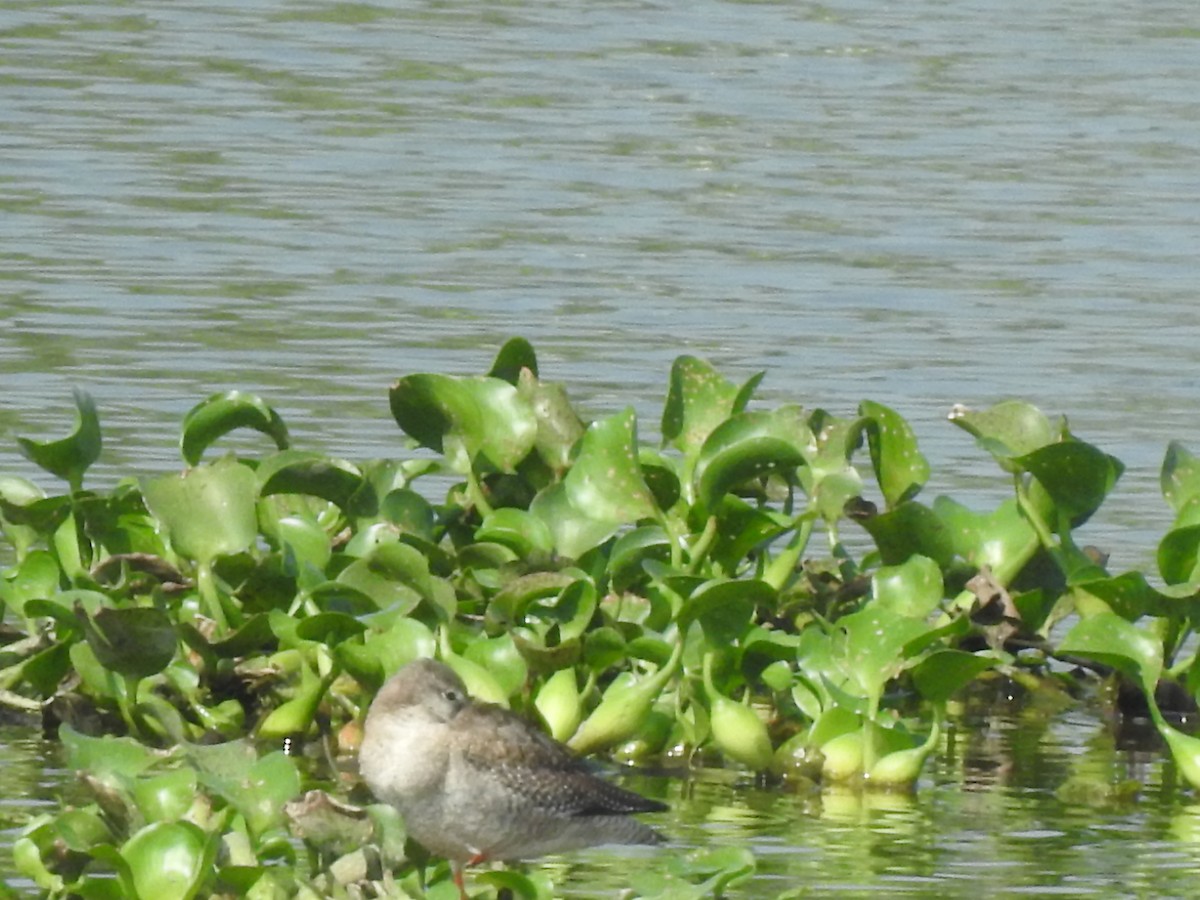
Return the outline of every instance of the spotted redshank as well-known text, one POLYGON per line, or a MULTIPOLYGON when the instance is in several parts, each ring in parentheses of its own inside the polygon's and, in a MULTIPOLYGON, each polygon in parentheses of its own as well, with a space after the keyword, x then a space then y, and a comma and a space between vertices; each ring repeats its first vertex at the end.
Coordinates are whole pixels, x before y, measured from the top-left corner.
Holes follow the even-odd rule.
POLYGON ((628 814, 666 810, 667 806, 599 779, 567 749, 512 712, 471 699, 459 677, 445 664, 423 658, 404 667, 384 685, 368 710, 359 761, 361 775, 377 798, 398 808, 410 836, 433 853, 449 859, 461 897, 466 898, 462 877, 463 866, 489 860, 512 861, 604 844, 653 844, 663 840, 657 832, 628 814))

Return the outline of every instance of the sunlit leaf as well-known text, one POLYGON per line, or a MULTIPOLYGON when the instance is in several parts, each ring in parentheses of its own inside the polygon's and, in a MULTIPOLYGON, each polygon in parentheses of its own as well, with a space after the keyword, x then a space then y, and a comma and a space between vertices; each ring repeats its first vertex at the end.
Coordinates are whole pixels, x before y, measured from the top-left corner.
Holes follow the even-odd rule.
POLYGON ((744 412, 728 418, 711 432, 700 449, 694 475, 695 485, 696 515, 702 518, 709 514, 727 492, 750 479, 778 471, 787 478, 805 462, 804 445, 810 438, 799 406, 785 406, 771 412, 744 412))
POLYGON ((931 653, 914 666, 911 673, 915 687, 928 702, 937 703, 947 700, 985 671, 998 665, 1001 661, 994 657, 952 649, 941 649, 931 653))
POLYGON ((266 458, 257 469, 261 497, 279 494, 303 494, 318 497, 336 505, 350 516, 372 516, 378 512, 378 500, 370 484, 355 464, 305 451, 285 450, 266 458))
POLYGON ((932 612, 942 600, 944 591, 941 571, 936 562, 924 556, 914 555, 901 565, 880 567, 872 577, 872 593, 877 602, 905 616, 922 617, 932 612))
POLYGON ((274 409, 256 395, 236 390, 214 394, 191 409, 184 419, 180 443, 181 454, 188 466, 195 466, 207 448, 226 434, 238 428, 251 428, 269 437, 279 449, 287 448, 289 439, 286 426, 274 409))
POLYGON ((72 491, 81 490, 84 472, 99 458, 102 446, 100 426, 94 401, 86 391, 77 388, 72 392, 77 411, 75 429, 68 437, 55 441, 39 442, 23 437, 16 438, 18 447, 23 455, 41 468, 68 482, 72 491))
POLYGON ((536 353, 529 341, 521 337, 514 337, 505 342, 499 351, 488 374, 491 377, 516 385, 523 369, 528 371, 536 378, 538 374, 536 353))
POLYGON ((253 545, 257 536, 257 521, 255 507, 257 484, 255 472, 231 458, 225 458, 215 463, 194 468, 182 475, 168 475, 143 482, 143 492, 147 506, 168 531, 174 550, 198 562, 207 563, 219 556, 244 551, 253 545))
POLYGON ((540 458, 559 477, 569 466, 573 448, 584 432, 586 427, 572 406, 562 385, 540 382, 533 373, 527 370, 521 373, 517 386, 519 395, 529 406, 536 418, 537 424, 535 447, 540 458))
POLYGON ((686 455, 695 454, 711 432, 734 412, 734 404, 738 396, 738 388, 718 372, 707 362, 692 356, 684 355, 676 358, 671 369, 668 393, 664 408, 661 427, 663 442, 671 444, 686 455))
POLYGON ((1028 403, 1017 400, 1004 400, 985 410, 971 410, 958 404, 949 413, 949 420, 975 437, 981 447, 991 453, 1006 471, 1016 472, 1020 467, 1012 462, 1013 458, 1028 454, 1056 440, 1057 436, 1050 422, 1040 410, 1028 403))
POLYGON ((859 407, 858 414, 866 420, 865 429, 875 474, 889 509, 911 498, 929 481, 930 469, 928 462, 918 448, 916 436, 908 422, 890 408, 872 401, 863 401, 859 407))
POLYGON ((401 379, 390 390, 391 411, 400 427, 423 446, 444 453, 448 464, 459 473, 492 471, 511 472, 535 445, 538 423, 533 411, 514 386, 498 378, 483 377, 467 378, 418 373, 401 379))
POLYGON ((1152 698, 1163 667, 1163 648, 1160 640, 1148 634, 1114 613, 1105 612, 1080 620, 1059 643, 1059 654, 1083 656, 1122 672, 1140 685, 1146 696, 1152 698))

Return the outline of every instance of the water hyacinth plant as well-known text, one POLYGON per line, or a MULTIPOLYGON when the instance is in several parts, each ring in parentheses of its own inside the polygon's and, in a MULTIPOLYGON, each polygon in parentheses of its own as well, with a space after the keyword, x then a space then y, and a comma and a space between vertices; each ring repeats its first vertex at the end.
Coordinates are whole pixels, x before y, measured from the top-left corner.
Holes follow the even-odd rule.
MULTIPOLYGON (((16 476, 0 476, 0 523, 8 545, 0 586, 7 635, 0 653, 0 702, 55 732, 93 800, 30 822, 13 848, 16 868, 51 897, 325 896, 349 890, 419 896, 449 880, 444 866, 427 873, 392 809, 368 802, 351 765, 367 705, 386 678, 411 659, 435 655, 453 668, 474 696, 519 710, 580 754, 608 754, 621 761, 730 766, 755 779, 892 791, 911 789, 940 745, 949 701, 974 682, 998 676, 1054 680, 1076 665, 1137 687, 1185 780, 1200 788, 1200 744, 1174 726, 1155 700, 1163 678, 1200 689, 1192 632, 1200 591, 1200 463, 1174 443, 1163 466, 1163 491, 1177 518, 1158 549, 1159 587, 1140 572, 1108 573, 1102 555, 1077 544, 1075 532, 1100 506, 1123 471, 1120 462, 1020 400, 949 415, 997 464, 1013 495, 992 510, 974 511, 950 498, 919 499, 931 472, 910 425, 894 410, 867 400, 849 417, 797 405, 753 406, 761 374, 735 385, 702 360, 684 355, 671 366, 657 447, 641 442, 631 408, 588 423, 558 385, 541 380, 533 347, 518 338, 504 345, 487 375, 408 374, 389 389, 390 414, 422 455, 356 463, 293 447, 285 424, 263 399, 234 391, 210 397, 186 415, 179 440, 183 471, 88 489, 85 477, 101 451, 99 412, 89 396, 78 391, 76 429, 56 442, 18 441, 25 456, 66 485, 57 495, 16 476), (261 433, 261 453, 219 454, 222 439, 235 429, 261 433), (444 498, 420 490, 431 474, 454 479, 444 498)), ((752 872, 754 859, 728 849, 673 863, 669 875, 638 880, 639 896, 705 896, 752 872)), ((552 895, 545 878, 493 871, 477 880, 528 898, 552 895)))

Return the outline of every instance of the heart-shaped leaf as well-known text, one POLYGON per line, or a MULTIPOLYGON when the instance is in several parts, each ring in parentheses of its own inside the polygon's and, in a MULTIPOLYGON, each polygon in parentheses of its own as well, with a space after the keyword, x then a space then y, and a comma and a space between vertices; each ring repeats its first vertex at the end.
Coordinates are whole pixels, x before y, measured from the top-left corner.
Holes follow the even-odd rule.
POLYGON ((209 564, 218 556, 241 552, 251 547, 257 538, 257 520, 255 507, 257 480, 253 471, 230 457, 212 464, 198 466, 181 475, 169 475, 144 482, 142 487, 147 506, 167 531, 176 552, 201 564, 209 564))

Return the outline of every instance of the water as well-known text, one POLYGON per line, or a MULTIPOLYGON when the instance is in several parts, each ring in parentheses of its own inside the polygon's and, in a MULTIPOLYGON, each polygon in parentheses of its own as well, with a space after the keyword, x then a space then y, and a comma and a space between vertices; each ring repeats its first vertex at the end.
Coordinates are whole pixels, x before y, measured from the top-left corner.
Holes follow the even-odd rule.
MULTIPOLYGON (((402 454, 403 441, 386 408, 386 386, 409 371, 482 372, 503 339, 518 333, 535 342, 545 377, 562 381, 590 417, 634 404, 645 436, 655 434, 670 361, 684 351, 709 357, 736 380, 766 368, 762 397, 849 413, 864 396, 890 404, 914 423, 935 473, 929 490, 993 503, 1006 489, 993 464, 943 418, 954 402, 982 406, 1012 394, 1069 415, 1073 429, 1129 465, 1118 489, 1082 537, 1111 550, 1113 568, 1152 568, 1155 544, 1171 520, 1156 483, 1164 446, 1173 437, 1200 449, 1194 405, 1200 381, 1194 259, 1200 240, 1200 102, 1194 67, 1200 36, 1191 2, 931 0, 904 3, 635 2, 169 3, 6 3, 0 15, 0 467, 53 486, 14 451, 13 436, 57 437, 68 429, 70 387, 82 384, 99 400, 107 445, 95 481, 178 467, 177 424, 208 393, 236 386, 265 394, 287 420, 299 444, 355 459, 402 454)), ((1156 872, 1195 861, 1157 843, 1117 859, 1105 842, 1147 828, 1153 842, 1168 830, 1162 812, 1141 806, 1065 851, 1075 874, 1143 864, 1156 872)), ((839 890, 811 836, 842 834, 821 818, 783 836, 769 866, 820 891, 839 890)), ((946 821, 970 826, 971 804, 1033 804, 1029 797, 939 785, 928 793, 950 808, 946 821)), ((968 862, 986 836, 947 830, 923 854, 956 859, 973 887, 982 876, 968 862)), ((871 874, 871 890, 924 891, 923 868, 871 874)), ((911 820, 891 813, 846 827, 869 844, 911 820)), ((1004 846, 1028 849, 1035 866, 1047 841, 1035 827, 1004 846)), ((1087 892, 1093 876, 1079 875, 1065 888, 1087 892)), ((1031 874, 1019 889, 1050 892, 1031 874)))

